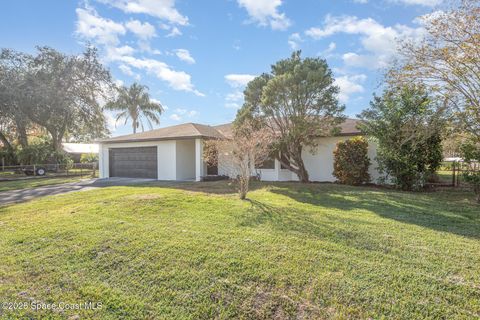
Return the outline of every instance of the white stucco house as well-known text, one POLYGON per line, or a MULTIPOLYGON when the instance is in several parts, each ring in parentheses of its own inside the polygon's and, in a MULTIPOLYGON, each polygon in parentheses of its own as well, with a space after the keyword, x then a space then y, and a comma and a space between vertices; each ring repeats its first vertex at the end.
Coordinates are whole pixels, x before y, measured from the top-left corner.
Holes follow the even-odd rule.
MULTIPOLYGON (((205 175, 229 175, 228 171, 222 163, 221 156, 217 167, 208 167, 203 160, 203 149, 204 141, 210 139, 223 139, 231 137, 232 131, 232 124, 213 126, 191 123, 187 123, 144 132, 105 139, 99 141, 99 168, 100 178, 119 177, 148 178, 161 180, 180 181, 190 180, 201 181, 205 175)), ((305 148, 303 158, 311 181, 332 182, 336 179, 332 174, 333 170, 333 152, 337 142, 361 135, 357 127, 358 119, 347 119, 341 126, 340 132, 337 136, 319 137, 319 146, 314 154, 305 148)), ((277 160, 273 160, 261 168, 256 170, 263 181, 294 181, 298 179, 296 175, 287 169, 283 169, 277 160)), ((374 181, 377 177, 375 158, 376 152, 376 145, 369 143, 369 156, 372 162, 369 173, 374 181)))

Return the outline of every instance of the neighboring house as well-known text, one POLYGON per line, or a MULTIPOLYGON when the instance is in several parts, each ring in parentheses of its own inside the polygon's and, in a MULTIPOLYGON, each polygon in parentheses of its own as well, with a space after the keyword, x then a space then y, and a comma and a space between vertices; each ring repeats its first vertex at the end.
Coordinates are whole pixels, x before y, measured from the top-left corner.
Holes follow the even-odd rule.
MULTIPOLYGON (((105 139, 99 141, 99 166, 100 178, 117 177, 148 178, 162 180, 192 180, 201 181, 202 177, 208 174, 233 175, 228 169, 220 155, 218 167, 208 167, 203 160, 203 145, 205 140, 212 139, 223 139, 232 137, 232 124, 213 126, 191 123, 187 123, 144 132, 105 139)), ((348 118, 341 126, 341 132, 338 136, 326 137, 319 137, 319 145, 314 155, 308 149, 304 150, 303 158, 311 181, 335 181, 333 174, 333 152, 337 142, 362 134, 357 128, 358 120, 348 118)), ((297 176, 288 170, 282 168, 278 161, 273 159, 264 164, 262 168, 257 170, 262 180, 269 181, 297 181, 297 176)), ((375 167, 374 159, 376 154, 376 148, 373 144, 369 144, 369 155, 372 162, 370 173, 374 181, 378 176, 375 167)))
POLYGON ((74 143, 73 143, 62 143, 63 150, 66 152, 75 163, 79 163, 82 154, 98 154, 99 152, 99 145, 97 144, 74 143))

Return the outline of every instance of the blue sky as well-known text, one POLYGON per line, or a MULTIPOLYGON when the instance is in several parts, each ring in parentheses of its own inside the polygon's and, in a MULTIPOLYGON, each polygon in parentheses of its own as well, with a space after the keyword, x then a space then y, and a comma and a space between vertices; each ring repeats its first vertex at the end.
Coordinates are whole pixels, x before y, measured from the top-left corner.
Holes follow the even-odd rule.
MULTIPOLYGON (((423 31, 420 17, 435 10, 442 0, 220 0, 195 1, 191 0, 97 0, 82 1, 51 0, 17 0, 3 2, 0 14, 0 46, 33 53, 35 45, 47 45, 70 54, 79 53, 87 41, 95 45, 101 50, 102 61, 109 67, 116 81, 128 85, 135 81, 149 86, 151 96, 166 107, 159 126, 166 126, 186 122, 219 124, 231 121, 242 102, 242 91, 246 83, 254 76, 269 70, 271 63, 289 56, 294 49, 302 49, 302 56, 319 56, 325 58, 334 72, 337 83, 341 87, 340 101, 346 105, 346 115, 354 116, 367 107, 373 93, 377 90, 384 70, 394 56, 395 39, 402 38, 420 39, 423 31)), ((115 128, 112 114, 107 114, 113 135, 131 133, 131 127, 119 122, 115 128)))

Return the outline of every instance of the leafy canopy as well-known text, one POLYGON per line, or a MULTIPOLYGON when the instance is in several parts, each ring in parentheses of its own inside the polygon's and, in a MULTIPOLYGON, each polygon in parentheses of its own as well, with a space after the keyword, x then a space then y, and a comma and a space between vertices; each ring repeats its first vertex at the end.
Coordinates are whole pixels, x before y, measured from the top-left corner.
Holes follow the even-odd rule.
POLYGON ((392 182, 399 187, 406 190, 417 189, 423 187, 426 181, 439 167, 442 159, 441 135, 444 129, 444 120, 443 115, 438 108, 435 101, 431 99, 422 87, 410 86, 388 88, 381 97, 375 96, 368 109, 359 116, 366 121, 361 126, 362 131, 375 140, 378 144, 377 155, 377 161, 379 165, 379 171, 384 174, 384 180, 392 182))
POLYGON ((317 137, 331 133, 343 119, 342 114, 344 107, 338 103, 337 97, 339 89, 334 83, 332 73, 325 60, 318 58, 301 58, 301 51, 296 51, 287 59, 283 59, 272 65, 270 73, 265 73, 257 77, 249 83, 244 93, 246 102, 238 112, 235 122, 237 126, 247 119, 253 119, 257 127, 268 129, 276 138, 272 146, 275 151, 275 156, 284 166, 298 175, 300 180, 304 182, 308 181, 308 173, 305 168, 301 154, 303 148, 307 147, 313 150, 317 147, 317 137), (290 160, 285 162, 281 158, 290 160))
POLYGON ((120 111, 116 117, 116 123, 121 119, 125 119, 125 124, 131 119, 133 132, 134 134, 140 126, 143 132, 144 130, 144 125, 142 119, 146 120, 150 128, 152 128, 152 122, 159 125, 160 121, 159 116, 163 113, 163 108, 160 104, 151 100, 148 91, 148 87, 134 82, 130 87, 121 87, 117 89, 118 93, 116 98, 106 104, 105 108, 108 110, 120 111))

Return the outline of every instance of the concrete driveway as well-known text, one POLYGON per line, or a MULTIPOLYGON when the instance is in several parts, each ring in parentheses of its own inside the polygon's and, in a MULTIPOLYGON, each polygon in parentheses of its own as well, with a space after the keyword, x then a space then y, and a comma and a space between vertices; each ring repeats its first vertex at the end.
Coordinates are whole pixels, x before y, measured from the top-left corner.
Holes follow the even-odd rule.
POLYGON ((53 185, 49 185, 35 188, 5 191, 0 193, 0 206, 2 205, 28 201, 40 197, 52 195, 63 194, 71 192, 90 190, 98 188, 113 186, 124 186, 152 182, 157 181, 152 179, 122 178, 109 178, 107 179, 92 179, 69 183, 53 185))

